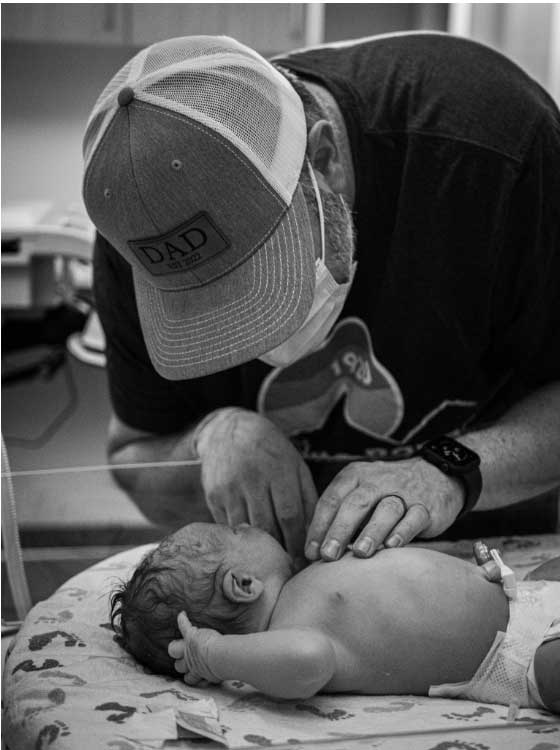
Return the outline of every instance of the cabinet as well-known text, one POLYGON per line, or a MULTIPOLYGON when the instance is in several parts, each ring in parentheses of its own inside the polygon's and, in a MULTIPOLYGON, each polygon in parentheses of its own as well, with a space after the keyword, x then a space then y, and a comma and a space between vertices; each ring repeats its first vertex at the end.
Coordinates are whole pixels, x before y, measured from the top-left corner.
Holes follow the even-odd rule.
POLYGON ((9 4, 3 3, 2 8, 2 39, 10 41, 61 42, 77 43, 122 44, 126 35, 126 5, 110 3, 98 4, 73 4, 39 3, 27 4, 15 3, 9 4))
POLYGON ((204 34, 223 34, 231 36, 264 54, 271 54, 303 46, 306 42, 306 4, 301 3, 283 4, 277 3, 257 4, 234 4, 212 3, 204 4, 188 3, 166 4, 134 4, 131 22, 131 42, 135 45, 142 46, 173 36, 204 34))
POLYGON ((7 40, 70 43, 128 45, 142 47, 160 40, 177 36, 201 34, 223 34, 231 36, 264 54, 269 55, 305 45, 309 41, 307 18, 317 14, 308 12, 311 4, 301 3, 284 4, 280 3, 127 3, 61 4, 53 3, 7 4, 2 4, 2 39, 7 40))

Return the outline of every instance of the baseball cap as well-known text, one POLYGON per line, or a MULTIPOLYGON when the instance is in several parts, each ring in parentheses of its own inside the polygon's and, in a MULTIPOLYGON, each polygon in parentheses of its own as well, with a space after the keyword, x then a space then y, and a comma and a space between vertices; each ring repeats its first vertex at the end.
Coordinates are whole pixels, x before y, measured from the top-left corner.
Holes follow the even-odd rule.
POLYGON ((137 308, 147 350, 157 373, 170 380, 194 378, 236 366, 275 348, 302 325, 312 304, 315 281, 315 247, 310 217, 299 181, 305 157, 307 137, 303 105, 289 82, 262 56, 233 39, 220 36, 190 36, 156 43, 138 53, 114 76, 95 103, 85 131, 83 196, 87 212, 98 230, 131 266, 137 308))

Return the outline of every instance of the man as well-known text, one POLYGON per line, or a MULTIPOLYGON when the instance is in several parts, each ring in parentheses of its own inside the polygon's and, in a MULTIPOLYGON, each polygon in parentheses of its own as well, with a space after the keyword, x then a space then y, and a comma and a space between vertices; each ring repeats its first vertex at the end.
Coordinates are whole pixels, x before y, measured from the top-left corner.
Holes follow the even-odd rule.
MULTIPOLYGON (((441 34, 400 34, 300 51, 268 63, 244 46, 224 37, 189 37, 157 44, 141 52, 108 85, 94 108, 85 137, 84 200, 99 233, 95 257, 97 304, 108 342, 108 374, 115 415, 110 425, 109 452, 118 479, 149 517, 177 526, 193 517, 198 497, 217 522, 253 522, 278 536, 293 555, 336 560, 352 542, 355 555, 370 556, 382 544, 394 546, 443 533, 462 514, 500 509, 546 492, 560 485, 560 114, 549 96, 510 61, 479 44, 441 34), (117 468, 145 462, 162 464, 148 471, 117 468)), ((545 528, 556 522, 545 511, 545 528)))

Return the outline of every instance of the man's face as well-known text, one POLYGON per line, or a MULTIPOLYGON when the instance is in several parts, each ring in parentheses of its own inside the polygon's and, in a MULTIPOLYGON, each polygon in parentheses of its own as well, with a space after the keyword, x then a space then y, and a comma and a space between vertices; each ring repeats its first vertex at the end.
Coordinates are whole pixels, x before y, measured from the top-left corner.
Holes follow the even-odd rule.
MULTIPOLYGON (((321 175, 316 173, 317 179, 322 201, 325 226, 325 262, 337 283, 344 283, 349 280, 351 266, 355 253, 355 232, 351 212, 349 207, 341 195, 333 193, 327 186, 321 175)), ((301 183, 313 223, 313 229, 318 256, 320 256, 320 221, 316 197, 308 171, 304 168, 301 179, 301 183)))

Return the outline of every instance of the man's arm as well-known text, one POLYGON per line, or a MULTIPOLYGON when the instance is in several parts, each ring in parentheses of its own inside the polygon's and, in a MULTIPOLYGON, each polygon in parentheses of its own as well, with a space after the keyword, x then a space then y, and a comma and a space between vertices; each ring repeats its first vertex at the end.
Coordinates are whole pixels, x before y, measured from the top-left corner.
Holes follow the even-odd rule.
POLYGON ((240 523, 247 522, 266 530, 280 540, 294 559, 302 558, 305 529, 315 506, 317 495, 309 469, 295 448, 274 424, 257 413, 237 407, 227 407, 210 413, 197 424, 180 433, 164 436, 159 436, 131 428, 115 417, 111 421, 109 436, 109 455, 118 482, 130 495, 147 517, 160 524, 174 526, 193 521, 214 521, 235 526, 240 523))
POLYGON ((478 453, 481 458, 481 470, 483 477, 483 491, 476 506, 477 510, 488 510, 509 505, 538 495, 560 485, 560 382, 554 382, 534 392, 516 404, 496 423, 482 430, 463 435, 459 440, 478 453))
POLYGON ((170 656, 176 659, 176 669, 183 674, 186 684, 195 685, 204 679, 214 683, 234 679, 246 682, 268 695, 279 698, 292 699, 308 698, 321 690, 333 676, 335 669, 335 652, 330 639, 318 631, 310 629, 285 629, 239 635, 222 635, 213 630, 193 627, 182 612, 177 620, 184 639, 171 642, 169 649, 170 656))
POLYGON ((201 483, 200 464, 195 451, 193 437, 196 426, 187 429, 183 432, 160 436, 130 427, 113 414, 109 425, 108 446, 109 461, 113 468, 113 475, 118 483, 131 497, 145 515, 152 521, 160 525, 169 526, 195 521, 212 521, 212 516, 206 504, 201 483), (162 466, 153 466, 159 462, 162 466))
MULTIPOLYGON (((341 471, 319 499, 306 541, 306 554, 309 559, 337 559, 352 541, 355 554, 369 558, 383 542, 390 547, 406 544, 419 535, 426 538, 437 536, 451 525, 463 507, 464 492, 460 482, 418 457, 394 462, 353 462, 341 471), (359 537, 353 539, 361 526, 359 537), (327 547, 332 540, 338 544, 327 547)), ((480 511, 503 507, 535 496, 560 485, 560 383, 555 382, 541 388, 520 401, 491 426, 462 435, 459 440, 480 455, 483 490, 476 508, 480 511)))

